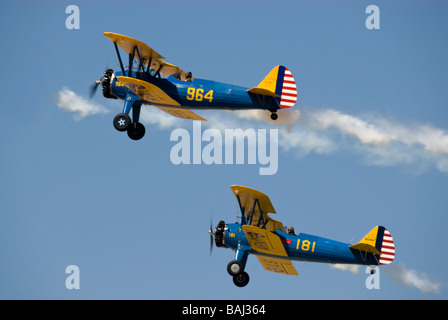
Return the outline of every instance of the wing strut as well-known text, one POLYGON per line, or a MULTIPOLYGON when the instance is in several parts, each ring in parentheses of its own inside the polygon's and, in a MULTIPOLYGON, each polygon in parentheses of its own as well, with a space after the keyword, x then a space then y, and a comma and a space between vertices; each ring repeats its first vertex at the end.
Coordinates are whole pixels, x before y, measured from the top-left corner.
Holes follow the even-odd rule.
POLYGON ((241 200, 239 195, 238 194, 236 195, 240 209, 241 215, 242 215, 241 220, 241 225, 243 225, 247 224, 247 222, 244 209, 241 203, 241 200))
POLYGON ((264 219, 264 214, 261 208, 260 203, 258 198, 256 199, 255 199, 253 208, 251 217, 250 218, 249 225, 253 224, 252 223, 252 222, 256 207, 258 204, 259 213, 260 211, 260 215, 257 225, 258 228, 260 226, 260 222, 263 222, 262 229, 265 229, 266 223, 264 219))
POLYGON ((116 42, 112 42, 114 43, 114 45, 119 61, 120 65, 123 75, 125 75, 125 71, 122 61, 121 56, 119 52, 118 47, 116 42))
POLYGON ((136 46, 135 45, 132 53, 133 54, 129 54, 129 62, 128 69, 129 67, 128 73, 128 77, 131 77, 132 75, 133 60, 134 60, 136 46))

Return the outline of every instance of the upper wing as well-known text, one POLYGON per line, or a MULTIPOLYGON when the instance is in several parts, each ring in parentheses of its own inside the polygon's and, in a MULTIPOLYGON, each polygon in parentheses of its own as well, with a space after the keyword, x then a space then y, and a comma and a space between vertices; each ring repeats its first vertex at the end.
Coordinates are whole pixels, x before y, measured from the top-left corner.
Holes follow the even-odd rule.
POLYGON ((281 259, 264 256, 261 256, 257 255, 257 257, 259 261, 265 270, 284 274, 295 275, 299 275, 297 271, 290 260, 281 259))
MULTIPOLYGON (((104 36, 105 36, 113 42, 117 44, 123 50, 130 55, 134 55, 134 59, 141 61, 143 65, 147 65, 151 62, 150 68, 163 75, 167 77, 174 74, 179 74, 180 79, 185 80, 187 79, 186 74, 183 70, 176 66, 172 64, 165 62, 159 59, 165 59, 162 55, 157 52, 144 43, 138 40, 134 39, 130 37, 119 34, 110 32, 104 32, 104 36)), ((191 81, 194 78, 190 78, 191 81)))
POLYGON ((268 196, 261 192, 247 187, 232 185, 231 188, 239 203, 241 211, 247 220, 247 224, 257 226, 270 231, 275 231, 279 229, 285 232, 283 224, 268 216, 268 213, 276 213, 276 212, 268 196))
POLYGON ((140 57, 142 63, 146 65, 150 62, 148 61, 153 58, 158 59, 165 59, 163 56, 142 42, 137 40, 130 37, 115 33, 109 32, 102 33, 109 39, 129 54, 133 55, 135 46, 138 50, 139 54, 135 53, 134 57, 140 61, 140 57))
POLYGON ((130 77, 120 76, 116 78, 116 79, 125 85, 125 86, 142 99, 151 103, 172 106, 181 106, 180 104, 169 96, 162 90, 158 87, 148 82, 130 77))
POLYGON ((175 117, 181 118, 184 119, 198 120, 203 121, 207 121, 207 120, 201 117, 190 110, 188 109, 178 108, 168 107, 164 107, 156 106, 156 107, 165 112, 175 117))
MULTIPOLYGON (((161 74, 167 77, 171 75, 177 74, 180 79, 185 81, 187 78, 187 73, 181 69, 177 66, 161 60, 159 59, 153 59, 150 68, 157 71, 161 74)), ((192 81, 195 78, 191 77, 188 81, 192 81)))

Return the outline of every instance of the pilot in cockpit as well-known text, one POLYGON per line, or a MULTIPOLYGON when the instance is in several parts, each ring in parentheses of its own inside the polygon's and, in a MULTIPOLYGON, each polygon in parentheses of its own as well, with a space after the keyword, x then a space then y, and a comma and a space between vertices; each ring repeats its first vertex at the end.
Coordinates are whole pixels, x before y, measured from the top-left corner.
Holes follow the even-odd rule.
POLYGON ((290 226, 287 230, 289 235, 296 235, 295 232, 294 227, 290 226))
MULTIPOLYGON (((190 82, 192 81, 192 74, 193 73, 189 72, 185 74, 185 80, 183 81, 190 82)), ((181 72, 177 72, 172 75, 178 80, 182 80, 181 76, 181 72)))

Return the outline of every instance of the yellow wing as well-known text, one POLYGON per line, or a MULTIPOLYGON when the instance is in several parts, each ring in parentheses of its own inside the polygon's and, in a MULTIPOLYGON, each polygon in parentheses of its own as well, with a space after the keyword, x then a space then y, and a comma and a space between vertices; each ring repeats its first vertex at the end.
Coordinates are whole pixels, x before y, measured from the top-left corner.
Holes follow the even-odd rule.
POLYGON ((156 107, 165 112, 175 117, 181 118, 184 119, 198 120, 203 121, 207 121, 207 120, 201 117, 190 110, 188 109, 178 108, 166 107, 162 107, 156 106, 156 107))
POLYGON ((116 78, 128 88, 137 95, 144 100, 156 105, 156 107, 165 112, 173 116, 184 119, 208 121, 188 109, 180 108, 174 108, 181 105, 169 96, 162 90, 158 87, 148 82, 133 78, 129 77, 120 76, 116 78), (175 107, 169 107, 157 106, 158 105, 173 106, 175 107))
POLYGON ((257 255, 257 257, 259 261, 265 270, 269 271, 274 272, 291 275, 299 275, 297 271, 290 260, 281 259, 264 256, 261 256, 257 255))
MULTIPOLYGON (((151 58, 160 59, 165 59, 164 57, 144 43, 130 37, 115 33, 109 32, 102 33, 109 39, 129 54, 133 54, 135 46, 139 51, 142 63, 147 65, 151 58)), ((135 53, 135 59, 140 60, 138 55, 139 54, 135 53)))
POLYGON ((266 256, 257 255, 257 257, 264 269, 273 272, 294 275, 298 275, 298 273, 290 260, 286 259, 272 257, 272 256, 289 257, 279 237, 273 233, 255 226, 247 225, 243 225, 242 229, 246 236, 253 250, 262 253, 270 255, 266 256))
MULTIPOLYGON (((109 39, 130 55, 134 54, 134 58, 140 61, 147 66, 150 60, 151 62, 150 68, 154 70, 167 77, 174 74, 178 74, 181 80, 187 81, 186 72, 174 65, 160 60, 161 59, 165 59, 162 55, 157 52, 144 43, 140 41, 127 36, 115 33, 109 32, 102 33, 109 39), (134 51, 135 46, 138 50, 138 53, 134 51)), ((193 80, 192 76, 189 80, 189 81, 193 80)))
POLYGON ((273 255, 287 257, 288 255, 281 241, 280 237, 271 232, 261 228, 255 226, 249 225, 243 225, 242 229, 246 236, 252 248, 258 252, 273 255))
POLYGON ((162 90, 158 87, 148 82, 137 79, 130 77, 120 76, 116 78, 116 79, 123 84, 134 93, 144 100, 150 103, 171 106, 180 106, 180 104, 169 96, 162 90))
POLYGON ((275 231, 279 229, 286 232, 282 223, 268 216, 268 213, 276 213, 276 212, 268 196, 261 192, 247 187, 242 186, 232 185, 231 188, 239 203, 242 210, 249 224, 255 226, 262 226, 263 223, 266 230, 271 231, 275 231))
MULTIPOLYGON (((161 60, 159 59, 153 59, 150 68, 157 71, 164 76, 168 77, 168 76, 177 74, 180 79, 186 82, 187 78, 187 73, 181 69, 177 66, 161 60)), ((191 81, 195 78, 191 77, 187 80, 191 81)))

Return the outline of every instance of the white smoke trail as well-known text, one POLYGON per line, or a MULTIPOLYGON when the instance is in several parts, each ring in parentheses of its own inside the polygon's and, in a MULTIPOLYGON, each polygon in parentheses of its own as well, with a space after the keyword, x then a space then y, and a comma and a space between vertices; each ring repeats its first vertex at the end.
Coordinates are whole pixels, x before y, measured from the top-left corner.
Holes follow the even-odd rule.
POLYGON ((402 264, 398 264, 388 266, 384 270, 393 280, 402 285, 409 287, 413 287, 417 289, 422 293, 439 293, 440 291, 441 284, 436 282, 431 281, 428 276, 424 273, 420 273, 414 270, 410 269, 406 269, 402 264))
POLYGON ((64 111, 76 113, 73 115, 76 122, 88 116, 99 114, 105 114, 109 112, 109 110, 103 106, 89 101, 78 95, 67 87, 63 87, 58 93, 56 99, 56 103, 59 108, 64 111))
POLYGON ((448 132, 429 124, 421 124, 417 123, 405 125, 379 117, 372 117, 365 119, 330 109, 315 110, 309 108, 299 112, 287 109, 279 111, 279 121, 285 111, 283 120, 276 122, 269 120, 269 112, 260 111, 254 112, 244 111, 236 113, 239 118, 250 119, 258 121, 265 120, 273 124, 280 124, 280 146, 286 151, 294 151, 302 157, 312 152, 319 154, 329 154, 339 151, 350 152, 361 156, 366 164, 382 167, 388 167, 402 164, 411 166, 413 170, 419 172, 432 166, 443 172, 448 173, 448 132))
POLYGON ((332 263, 331 268, 344 271, 349 271, 353 274, 358 274, 360 270, 360 266, 359 265, 341 264, 333 264, 332 263))
MULTIPOLYGON (((437 282, 431 281, 428 276, 424 273, 418 272, 414 270, 405 268, 403 264, 393 264, 380 268, 380 274, 383 272, 387 274, 390 278, 399 284, 407 287, 414 288, 418 289, 422 294, 429 293, 439 293, 440 291, 441 284, 437 282)), ((330 266, 333 268, 344 271, 349 271, 353 274, 358 274, 362 266, 355 265, 341 264, 335 264, 330 266)))

